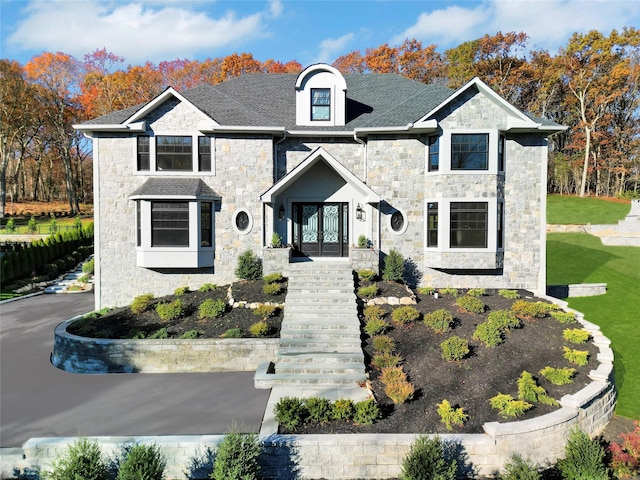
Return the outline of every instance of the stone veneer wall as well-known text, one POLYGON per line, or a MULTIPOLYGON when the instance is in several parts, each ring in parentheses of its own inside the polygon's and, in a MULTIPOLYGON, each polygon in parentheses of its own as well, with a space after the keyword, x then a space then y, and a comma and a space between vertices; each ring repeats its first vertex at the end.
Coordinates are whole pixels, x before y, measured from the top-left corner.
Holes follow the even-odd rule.
POLYGON ((151 340, 134 340, 92 339, 69 334, 66 330, 68 325, 83 316, 77 316, 57 326, 54 333, 54 345, 51 360, 53 365, 65 371, 76 373, 161 373, 255 371, 261 362, 275 360, 279 339, 206 339, 184 340, 177 339, 151 340))

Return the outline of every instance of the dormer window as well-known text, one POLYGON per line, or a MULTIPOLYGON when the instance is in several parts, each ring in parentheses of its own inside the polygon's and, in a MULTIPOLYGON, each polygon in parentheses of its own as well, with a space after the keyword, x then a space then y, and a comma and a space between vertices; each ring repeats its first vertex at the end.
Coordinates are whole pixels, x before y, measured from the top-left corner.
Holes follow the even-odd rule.
POLYGON ((311 91, 311 120, 314 121, 321 120, 325 121, 330 120, 331 100, 331 93, 329 88, 313 88, 311 91))

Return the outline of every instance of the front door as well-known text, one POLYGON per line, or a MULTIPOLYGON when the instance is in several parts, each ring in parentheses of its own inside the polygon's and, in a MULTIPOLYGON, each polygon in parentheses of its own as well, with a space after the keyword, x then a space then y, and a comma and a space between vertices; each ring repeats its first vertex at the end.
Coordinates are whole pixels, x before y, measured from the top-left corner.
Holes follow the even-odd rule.
POLYGON ((348 256, 348 203, 293 203, 293 237, 296 255, 304 256, 330 256, 337 257, 348 256))

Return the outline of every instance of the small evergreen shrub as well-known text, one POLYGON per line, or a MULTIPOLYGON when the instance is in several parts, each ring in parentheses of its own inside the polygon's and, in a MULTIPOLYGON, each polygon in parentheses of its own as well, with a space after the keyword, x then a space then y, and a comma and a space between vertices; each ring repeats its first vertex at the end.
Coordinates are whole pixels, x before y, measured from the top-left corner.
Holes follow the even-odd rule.
POLYGON ((130 307, 132 312, 138 314, 142 313, 148 309, 150 305, 154 298, 153 293, 149 293, 141 295, 135 297, 130 307))
POLYGON ((555 385, 564 385, 568 384, 573 383, 573 376, 575 375, 576 369, 567 367, 561 368, 554 368, 550 366, 542 368, 539 373, 546 379, 555 385))
POLYGON ((352 419, 355 413, 355 405, 353 401, 349 399, 339 399, 332 403, 331 410, 331 418, 338 420, 346 420, 348 421, 352 419))
POLYGON ((363 280, 366 281, 371 282, 375 281, 377 275, 373 270, 369 269, 363 269, 358 271, 358 277, 363 280))
POLYGON ((458 295, 458 290, 455 288, 441 288, 443 289, 439 289, 438 292, 441 295, 447 295, 455 297, 459 296, 458 295))
POLYGON ((182 296, 189 292, 190 290, 191 289, 187 286, 181 286, 183 287, 179 287, 174 291, 174 295, 178 296, 182 296))
POLYGON ((384 333, 389 326, 385 320, 381 319, 372 319, 367 321, 364 327, 364 330, 367 335, 371 337, 384 333))
POLYGON ((518 391, 518 398, 527 402, 534 403, 541 403, 546 405, 557 406, 558 402, 547 394, 544 388, 538 385, 536 381, 530 373, 524 370, 517 381, 518 391))
POLYGON ((271 241, 271 247, 274 248, 280 248, 282 245, 282 238, 277 232, 273 232, 272 234, 271 241))
POLYGON ((168 303, 161 303, 156 306, 156 311, 162 320, 167 321, 175 320, 179 318, 184 315, 185 309, 184 303, 181 299, 177 299, 173 301, 168 303))
POLYGON ((395 366, 391 367, 387 367, 382 369, 379 377, 381 382, 386 385, 393 385, 391 384, 406 382, 407 380, 407 375, 400 366, 395 366))
POLYGON ((396 404, 403 404, 407 401, 413 398, 415 392, 415 388, 410 382, 404 381, 391 384, 385 386, 385 394, 396 404))
POLYGON ((265 337, 269 332, 269 327, 266 321, 262 320, 252 324, 249 328, 249 333, 254 337, 265 337))
POLYGON ((453 426, 462 427, 468 418, 468 416, 461 407, 457 408, 452 407, 452 406, 448 400, 444 399, 441 403, 437 405, 437 412, 442 422, 447 430, 451 431, 453 430, 453 426))
POLYGON ((426 287, 418 287, 417 289, 417 293, 423 295, 433 295, 436 291, 436 289, 432 287, 428 286, 424 286, 426 287))
POLYGON ((563 480, 606 480, 609 478, 608 471, 605 461, 606 453, 602 445, 595 439, 591 440, 587 434, 577 429, 573 429, 570 434, 565 449, 565 457, 559 460, 556 465, 562 476, 563 480))
POLYGON ((267 283, 263 285, 263 293, 267 295, 271 295, 274 296, 280 294, 282 291, 281 285, 278 283, 267 283))
POLYGON ((165 326, 156 331, 147 338, 152 339, 167 339, 169 335, 167 330, 165 326))
POLYGON ((584 366, 588 364, 588 351, 583 351, 579 350, 571 349, 565 346, 563 348, 564 352, 563 356, 571 363, 580 366, 584 366))
POLYGON ((539 469, 539 467, 528 458, 524 458, 517 454, 513 454, 510 459, 510 460, 505 463, 501 479, 504 480, 541 480, 542 478, 539 469))
POLYGON ((274 305, 262 304, 252 310, 253 314, 265 320, 275 315, 278 309, 278 307, 274 305))
POLYGON ((467 312, 472 313, 480 314, 485 311, 486 305, 479 298, 467 295, 459 297, 456 301, 456 305, 467 312))
POLYGON ((381 335, 373 337, 372 342, 373 348, 376 353, 391 353, 395 351, 396 347, 394 340, 390 337, 385 335, 381 335))
POLYGON ((467 289, 466 295, 479 298, 479 297, 486 295, 486 289, 484 288, 472 288, 468 290, 467 289))
POLYGON ((89 275, 82 275, 78 280, 79 283, 87 283, 91 280, 91 276, 89 275))
POLYGON ((252 250, 245 250, 239 257, 237 266, 235 270, 235 275, 239 278, 245 280, 256 280, 262 277, 262 264, 260 260, 252 250))
POLYGON ((198 331, 196 329, 192 329, 192 330, 185 331, 180 337, 180 339, 197 339, 199 335, 198 331))
POLYGON ((95 264, 94 258, 91 258, 89 261, 85 262, 82 266, 82 272, 88 274, 94 274, 95 264))
POLYGON ((368 248, 369 242, 366 236, 364 235, 359 235, 358 239, 357 240, 357 247, 360 248, 368 248))
POLYGON ((308 421, 319 424, 323 424, 327 422, 331 419, 332 414, 331 402, 325 398, 311 397, 304 400, 304 405, 308 414, 308 421))
POLYGON ((226 310, 226 303, 221 299, 216 299, 208 298, 201 303, 198 308, 198 316, 200 319, 209 318, 216 318, 222 316, 226 310))
POLYGON ((374 399, 369 399, 362 401, 355 404, 355 410, 353 419, 356 424, 361 425, 371 425, 379 418, 381 414, 378 406, 374 399))
POLYGON ((412 322, 417 321, 420 317, 420 313, 415 307, 408 305, 394 309, 392 313, 392 320, 396 323, 400 325, 405 325, 412 322))
POLYGON ((511 309, 516 315, 520 317, 535 318, 541 318, 546 316, 546 314, 550 312, 550 305, 543 302, 532 302, 525 300, 517 300, 512 305, 511 309))
POLYGON ((55 216, 52 212, 51 217, 51 219, 49 225, 49 233, 52 235, 56 235, 54 234, 58 233, 59 227, 55 216))
POLYGON ((404 259, 400 253, 396 249, 391 249, 388 255, 384 258, 383 277, 384 280, 393 281, 398 281, 402 280, 404 275, 405 269, 405 263, 404 259))
POLYGON ((282 274, 278 272, 275 272, 270 274, 263 277, 263 280, 265 284, 276 283, 280 282, 284 279, 283 278, 282 274))
POLYGON ((27 232, 31 234, 33 234, 37 232, 37 224, 36 220, 34 216, 31 216, 31 217, 27 225, 27 232))
POLYGON ((459 361, 469 354, 470 350, 467 340, 457 336, 453 336, 440 343, 442 354, 442 358, 447 361, 459 361))
POLYGON ((384 309, 378 305, 370 305, 365 307, 363 312, 365 320, 368 321, 374 319, 378 320, 383 318, 386 314, 384 309))
POLYGON ((116 480, 164 480, 164 471, 166 467, 166 460, 159 448, 155 445, 134 445, 126 451, 124 459, 120 462, 116 480))
POLYGON ((375 354, 371 362, 374 367, 381 370, 383 368, 388 367, 392 367, 400 364, 403 360, 401 356, 393 354, 389 352, 386 352, 381 354, 375 354))
POLYGON ((97 442, 87 440, 86 438, 81 438, 67 448, 67 451, 53 461, 51 471, 47 473, 46 477, 55 480, 109 480, 108 467, 103 458, 101 449, 97 442))
POLYGON ((13 218, 9 218, 5 226, 5 229, 7 233, 15 233, 16 229, 15 222, 13 218))
POLYGON ((224 334, 223 333, 222 338, 230 339, 235 338, 241 338, 242 336, 242 332, 240 328, 231 328, 227 330, 226 330, 224 334))
POLYGON ((572 312, 554 311, 550 312, 550 313, 553 318, 562 324, 571 324, 576 322, 575 314, 572 312))
POLYGON ((292 431, 305 422, 308 415, 304 402, 300 398, 292 397, 283 397, 275 405, 274 410, 275 420, 287 430, 292 431))
POLYGON ((501 331, 505 332, 511 329, 521 328, 522 324, 521 320, 516 316, 516 314, 509 310, 497 310, 489 313, 487 317, 487 321, 492 323, 496 325, 501 331))
POLYGON ((499 410, 499 415, 504 418, 516 417, 521 415, 528 410, 533 407, 533 405, 523 400, 516 400, 511 395, 498 393, 499 394, 489 400, 492 408, 499 410))
POLYGON ((367 299, 373 298, 378 294, 379 290, 377 286, 378 285, 372 284, 370 285, 364 286, 359 288, 357 292, 360 297, 369 298, 367 299))
POLYGON ((217 289, 217 284, 207 283, 203 285, 197 290, 200 292, 208 292, 213 291, 217 289))
POLYGON ((430 438, 428 436, 420 435, 416 439, 411 446, 410 450, 402 461, 401 472, 399 480, 456 480, 457 462, 455 459, 446 459, 444 442, 437 436, 430 438))
POLYGON ((473 339, 478 340, 484 343, 486 347, 493 347, 499 345, 503 342, 503 336, 502 331, 497 324, 492 322, 486 321, 477 326, 473 334, 473 339))
POLYGON ((218 445, 216 452, 213 472, 210 477, 215 480, 229 480, 233 479, 250 480, 259 480, 261 472, 258 459, 263 449, 256 433, 243 433, 233 432, 226 435, 218 445))
POLYGON ((437 333, 442 333, 450 331, 454 321, 453 317, 451 313, 445 309, 439 309, 429 313, 425 314, 423 320, 426 325, 431 328, 437 333))
POLYGON ((520 296, 516 290, 508 289, 501 289, 497 291, 499 295, 506 299, 518 299, 521 297, 520 296))
POLYGON ((579 344, 585 344, 590 337, 590 333, 586 330, 582 329, 565 329, 563 332, 563 336, 564 340, 572 343, 579 344))

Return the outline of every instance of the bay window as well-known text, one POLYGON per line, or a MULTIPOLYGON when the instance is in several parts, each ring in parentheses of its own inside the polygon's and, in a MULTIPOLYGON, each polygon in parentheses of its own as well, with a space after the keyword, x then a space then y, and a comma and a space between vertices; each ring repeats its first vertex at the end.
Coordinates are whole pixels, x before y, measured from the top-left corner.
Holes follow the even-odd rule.
POLYGON ((450 207, 450 248, 487 248, 488 219, 488 204, 485 202, 451 202, 450 207))
POLYGON ((189 202, 151 202, 151 203, 151 246, 154 247, 160 246, 189 247, 189 202))

